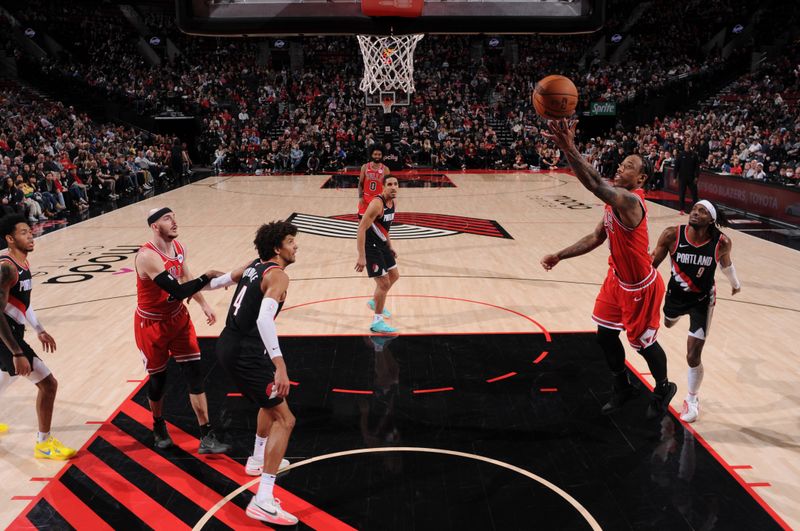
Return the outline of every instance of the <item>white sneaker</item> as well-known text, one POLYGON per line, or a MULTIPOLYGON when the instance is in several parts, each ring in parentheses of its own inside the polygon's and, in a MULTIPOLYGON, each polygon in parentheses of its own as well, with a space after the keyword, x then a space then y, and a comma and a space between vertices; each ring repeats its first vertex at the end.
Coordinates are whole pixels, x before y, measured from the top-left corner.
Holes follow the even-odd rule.
POLYGON ((682 411, 680 417, 684 422, 691 423, 696 421, 699 415, 699 399, 692 400, 686 399, 683 403, 682 411))
MULTIPOLYGON (((263 461, 257 459, 253 456, 249 456, 245 468, 245 474, 252 476, 260 476, 263 472, 263 461)), ((282 459, 279 468, 279 472, 284 469, 290 466, 290 462, 286 459, 282 459)))
POLYGON ((246 509, 246 515, 251 518, 272 524, 290 526, 298 523, 297 517, 283 510, 280 505, 280 501, 276 498, 263 503, 256 503, 256 496, 253 496, 246 509))

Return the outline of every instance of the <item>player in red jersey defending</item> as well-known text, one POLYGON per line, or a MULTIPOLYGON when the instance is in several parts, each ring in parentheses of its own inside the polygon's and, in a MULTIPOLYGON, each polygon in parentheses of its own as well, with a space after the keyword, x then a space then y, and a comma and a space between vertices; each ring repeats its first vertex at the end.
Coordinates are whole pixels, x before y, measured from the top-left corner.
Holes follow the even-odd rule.
POLYGON ((222 273, 210 271, 193 280, 187 266, 185 249, 177 240, 177 224, 175 215, 170 208, 152 209, 147 221, 153 232, 153 239, 139 249, 135 261, 137 276, 137 306, 134 323, 136 344, 141 353, 149 377, 148 396, 154 420, 153 429, 155 446, 161 449, 173 446, 162 415, 163 396, 165 391, 167 363, 171 355, 179 363, 189 385, 190 401, 199 423, 201 435, 199 453, 226 453, 231 447, 218 440, 209 422, 207 401, 203 386, 204 374, 201 367, 201 355, 194 327, 183 299, 194 297, 201 306, 210 325, 217 321, 214 312, 198 292, 222 273))
POLYGON ((665 286, 659 272, 652 266, 647 225, 647 211, 642 187, 648 177, 645 159, 638 155, 627 156, 621 163, 613 180, 613 185, 606 182, 587 160, 581 156, 574 142, 577 120, 548 121, 549 133, 544 133, 565 155, 580 183, 606 204, 603 219, 591 233, 572 245, 556 253, 545 256, 540 262, 546 270, 551 270, 560 260, 586 254, 607 240, 610 250, 608 274, 596 300, 592 318, 598 326, 597 338, 614 377, 612 398, 602 408, 602 413, 608 414, 618 410, 634 395, 634 388, 629 381, 625 368, 625 354, 623 345, 619 338, 620 331, 625 330, 630 345, 644 357, 656 383, 646 417, 653 418, 666 411, 678 387, 668 380, 666 354, 655 338, 660 325, 660 305, 665 292, 665 286))

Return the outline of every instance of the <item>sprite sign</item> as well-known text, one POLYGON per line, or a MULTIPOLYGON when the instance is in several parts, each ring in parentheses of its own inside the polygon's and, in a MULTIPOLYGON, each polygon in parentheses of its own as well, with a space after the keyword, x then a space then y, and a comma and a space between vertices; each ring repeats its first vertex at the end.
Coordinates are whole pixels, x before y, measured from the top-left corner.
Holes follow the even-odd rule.
POLYGON ((612 116, 616 115, 616 102, 591 102, 590 107, 590 115, 595 116, 612 116))

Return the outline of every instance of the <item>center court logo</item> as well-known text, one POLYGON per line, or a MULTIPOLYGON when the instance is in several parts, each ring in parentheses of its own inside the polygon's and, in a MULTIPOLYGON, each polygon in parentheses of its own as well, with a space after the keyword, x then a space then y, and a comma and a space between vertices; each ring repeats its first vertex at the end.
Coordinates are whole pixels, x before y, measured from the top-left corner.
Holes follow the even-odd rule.
MULTIPOLYGON (((395 213, 394 221, 390 231, 391 239, 419 239, 432 238, 462 234, 470 234, 498 238, 513 239, 509 233, 497 222, 493 220, 448 215, 410 212, 395 213)), ((336 238, 356 239, 359 220, 356 214, 346 214, 327 217, 300 213, 293 213, 287 220, 297 226, 300 232, 336 238)))

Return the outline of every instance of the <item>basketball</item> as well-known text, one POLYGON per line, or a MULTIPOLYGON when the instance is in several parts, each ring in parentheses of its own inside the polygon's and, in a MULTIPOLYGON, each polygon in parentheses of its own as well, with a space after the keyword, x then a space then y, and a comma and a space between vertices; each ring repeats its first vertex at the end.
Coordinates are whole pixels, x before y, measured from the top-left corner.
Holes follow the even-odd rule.
POLYGON ((551 75, 544 78, 537 83, 532 95, 532 101, 537 114, 543 118, 548 119, 557 119, 571 116, 574 112, 578 101, 578 94, 577 89, 573 82, 568 78, 560 75, 551 75))

